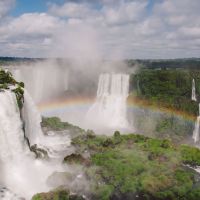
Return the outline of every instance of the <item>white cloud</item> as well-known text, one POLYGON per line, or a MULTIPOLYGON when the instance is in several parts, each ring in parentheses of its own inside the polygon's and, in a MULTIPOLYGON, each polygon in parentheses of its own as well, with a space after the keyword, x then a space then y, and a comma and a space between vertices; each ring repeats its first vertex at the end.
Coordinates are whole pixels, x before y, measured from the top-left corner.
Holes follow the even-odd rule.
MULTIPOLYGON (((49 9, 47 13, 26 13, 18 17, 10 19, 0 24, 0 43, 2 47, 0 53, 4 54, 9 53, 24 56, 56 56, 96 58, 104 57, 132 57, 130 58, 155 57, 159 58, 170 57, 199 56, 200 50, 200 24, 199 20, 200 0, 172 0, 156 1, 152 9, 148 8, 148 0, 100 0, 93 1, 85 0, 87 1, 66 2, 62 5, 50 4, 49 9), (95 7, 94 2, 98 2, 99 7, 95 7)), ((11 2, 2 13, 0 7, 0 15, 5 16, 12 4, 11 2)))
POLYGON ((60 22, 58 19, 45 13, 30 13, 28 14, 24 14, 17 18, 12 20, 10 24, 7 26, 5 27, 12 32, 13 30, 13 34, 34 34, 39 35, 41 34, 46 35, 50 34, 59 26, 60 22))
POLYGON ((59 6, 56 4, 50 4, 49 8, 49 12, 55 16, 71 18, 77 18, 86 20, 90 21, 94 21, 98 19, 101 19, 103 23, 112 24, 118 24, 134 22, 140 19, 145 13, 145 8, 147 5, 147 1, 127 1, 129 2, 123 1, 117 1, 109 0, 106 0, 102 1, 102 8, 96 9, 95 9, 88 3, 79 4, 81 3, 74 3, 68 2, 63 5, 59 6))
POLYGON ((199 33, 200 28, 199 17, 200 1, 196 0, 191 1, 189 0, 166 0, 161 3, 155 5, 153 12, 153 16, 161 19, 164 27, 161 31, 164 37, 159 37, 158 40, 164 40, 164 39, 168 42, 168 46, 173 48, 168 51, 175 52, 175 56, 179 56, 182 57, 189 54, 192 56, 199 56, 200 49, 197 42, 200 38, 200 31, 199 33))
POLYGON ((0 54, 6 56, 12 55, 13 56, 17 55, 20 56, 47 56, 48 47, 51 43, 51 37, 55 35, 58 29, 63 26, 63 21, 55 17, 51 16, 46 13, 28 13, 20 16, 16 18, 10 18, 6 22, 1 24, 0 29, 1 47, 0 54))
POLYGON ((145 13, 145 8, 147 5, 147 3, 145 2, 139 2, 132 1, 134 2, 125 2, 115 7, 105 6, 103 9, 103 14, 105 22, 106 22, 109 24, 124 24, 132 22, 137 22, 145 13))
POLYGON ((14 6, 15 0, 0 0, 0 19, 6 15, 10 9, 14 6))
POLYGON ((63 4, 65 5, 59 6, 55 4, 50 4, 49 11, 51 14, 62 17, 75 18, 83 18, 88 16, 92 17, 91 16, 96 13, 95 12, 88 4, 86 4, 70 3, 72 2, 68 3, 63 4))

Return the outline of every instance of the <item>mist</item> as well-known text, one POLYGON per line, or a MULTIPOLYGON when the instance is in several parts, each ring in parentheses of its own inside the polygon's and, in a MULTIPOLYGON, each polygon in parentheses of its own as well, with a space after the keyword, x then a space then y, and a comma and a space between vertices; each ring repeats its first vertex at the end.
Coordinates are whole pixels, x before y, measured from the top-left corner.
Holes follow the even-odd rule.
MULTIPOLYGON (((120 57, 115 56, 121 54, 119 51, 110 53, 105 59, 103 50, 101 45, 103 44, 101 33, 96 29, 87 24, 72 24, 61 30, 58 29, 56 36, 49 41, 51 47, 48 51, 47 58, 42 61, 23 63, 6 67, 13 75, 16 80, 25 83, 25 101, 22 116, 25 120, 25 132, 31 146, 36 145, 47 152, 49 159, 35 159, 34 155, 29 152, 24 155, 19 157, 19 161, 15 159, 10 162, 3 164, 3 171, 6 175, 3 179, 3 184, 15 194, 29 199, 35 194, 41 192, 47 192, 52 189, 61 186, 68 189, 72 192, 82 195, 86 195, 90 193, 91 189, 91 183, 83 172, 82 166, 74 165, 74 166, 63 164, 63 157, 74 151, 70 149, 71 137, 66 133, 59 135, 52 132, 44 136, 39 126, 42 116, 50 117, 55 116, 59 117, 64 121, 80 126, 82 128, 95 130, 99 134, 103 134, 112 135, 116 128, 122 131, 132 130, 133 127, 129 126, 126 113, 126 100, 129 90, 129 74, 135 71, 135 69, 130 69, 126 62, 120 61, 120 57), (89 98, 91 102, 83 108, 76 104, 59 109, 53 109, 49 111, 44 110, 36 111, 43 105, 61 100, 89 98), (101 86, 101 76, 107 73, 110 77, 108 89, 102 91, 100 96, 98 96, 98 91, 101 86), (103 108, 105 100, 109 102, 102 113, 97 110, 103 108), (111 110, 112 105, 116 98, 120 100, 111 110), (112 120, 112 115, 116 115, 115 120, 112 120), (98 119, 93 117, 98 114, 98 119), (120 128, 117 124, 121 124, 120 128)), ((108 83, 102 83, 103 85, 108 83)))

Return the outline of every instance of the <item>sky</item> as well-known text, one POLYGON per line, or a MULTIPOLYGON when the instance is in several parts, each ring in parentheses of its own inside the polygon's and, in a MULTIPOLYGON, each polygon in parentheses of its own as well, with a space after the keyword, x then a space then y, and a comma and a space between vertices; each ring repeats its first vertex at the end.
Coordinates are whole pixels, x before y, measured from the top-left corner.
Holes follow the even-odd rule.
POLYGON ((0 56, 35 57, 59 57, 91 59, 122 59, 131 58, 135 59, 152 58, 173 58, 200 57, 200 0, 0 0, 0 56))

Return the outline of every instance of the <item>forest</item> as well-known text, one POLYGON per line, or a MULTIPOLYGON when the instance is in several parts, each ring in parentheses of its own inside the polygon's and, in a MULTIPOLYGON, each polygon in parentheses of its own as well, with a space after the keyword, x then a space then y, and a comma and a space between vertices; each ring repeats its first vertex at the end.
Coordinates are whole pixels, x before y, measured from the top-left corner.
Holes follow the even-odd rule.
POLYGON ((200 70, 176 69, 155 69, 141 68, 136 73, 131 75, 130 83, 131 97, 137 98, 141 100, 148 101, 149 104, 166 108, 173 109, 187 113, 194 116, 198 115, 198 103, 197 103, 200 99, 200 70), (195 79, 196 85, 197 102, 191 101, 192 80, 195 79))

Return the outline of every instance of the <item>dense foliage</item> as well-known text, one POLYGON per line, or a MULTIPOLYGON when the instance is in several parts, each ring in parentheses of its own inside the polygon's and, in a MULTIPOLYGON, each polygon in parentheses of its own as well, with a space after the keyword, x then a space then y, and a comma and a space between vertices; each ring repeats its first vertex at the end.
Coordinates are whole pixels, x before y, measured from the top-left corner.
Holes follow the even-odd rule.
POLYGON ((9 89, 10 86, 14 86, 15 87, 11 90, 15 93, 17 101, 19 108, 22 108, 23 104, 23 96, 24 92, 23 87, 24 89, 24 83, 22 82, 18 82, 13 78, 12 74, 8 71, 6 71, 2 69, 0 69, 0 90, 2 90, 2 91, 6 89, 9 89))
POLYGON ((181 146, 175 146, 170 140, 162 140, 149 138, 144 136, 131 134, 127 135, 121 135, 117 131, 113 137, 97 136, 85 136, 83 135, 73 139, 73 143, 79 150, 79 152, 89 151, 91 155, 90 159, 91 165, 86 168, 86 173, 91 180, 91 184, 93 195, 93 199, 109 200, 110 199, 134 199, 136 198, 142 200, 174 200, 178 199, 183 200, 195 200, 200 199, 200 195, 199 176, 192 170, 183 164, 191 164, 195 166, 200 163, 200 150, 185 145, 181 146))
POLYGON ((81 197, 76 195, 70 195, 68 191, 61 189, 56 189, 58 190, 47 192, 49 193, 43 193, 37 194, 31 199, 34 200, 83 200, 85 199, 81 197))
POLYGON ((131 75, 131 85, 132 95, 137 98, 145 100, 158 107, 164 107, 177 110, 191 114, 196 116, 198 113, 198 103, 191 100, 192 79, 194 78, 196 83, 196 87, 197 97, 199 101, 200 95, 200 71, 180 70, 162 70, 142 69, 138 73, 131 75))

